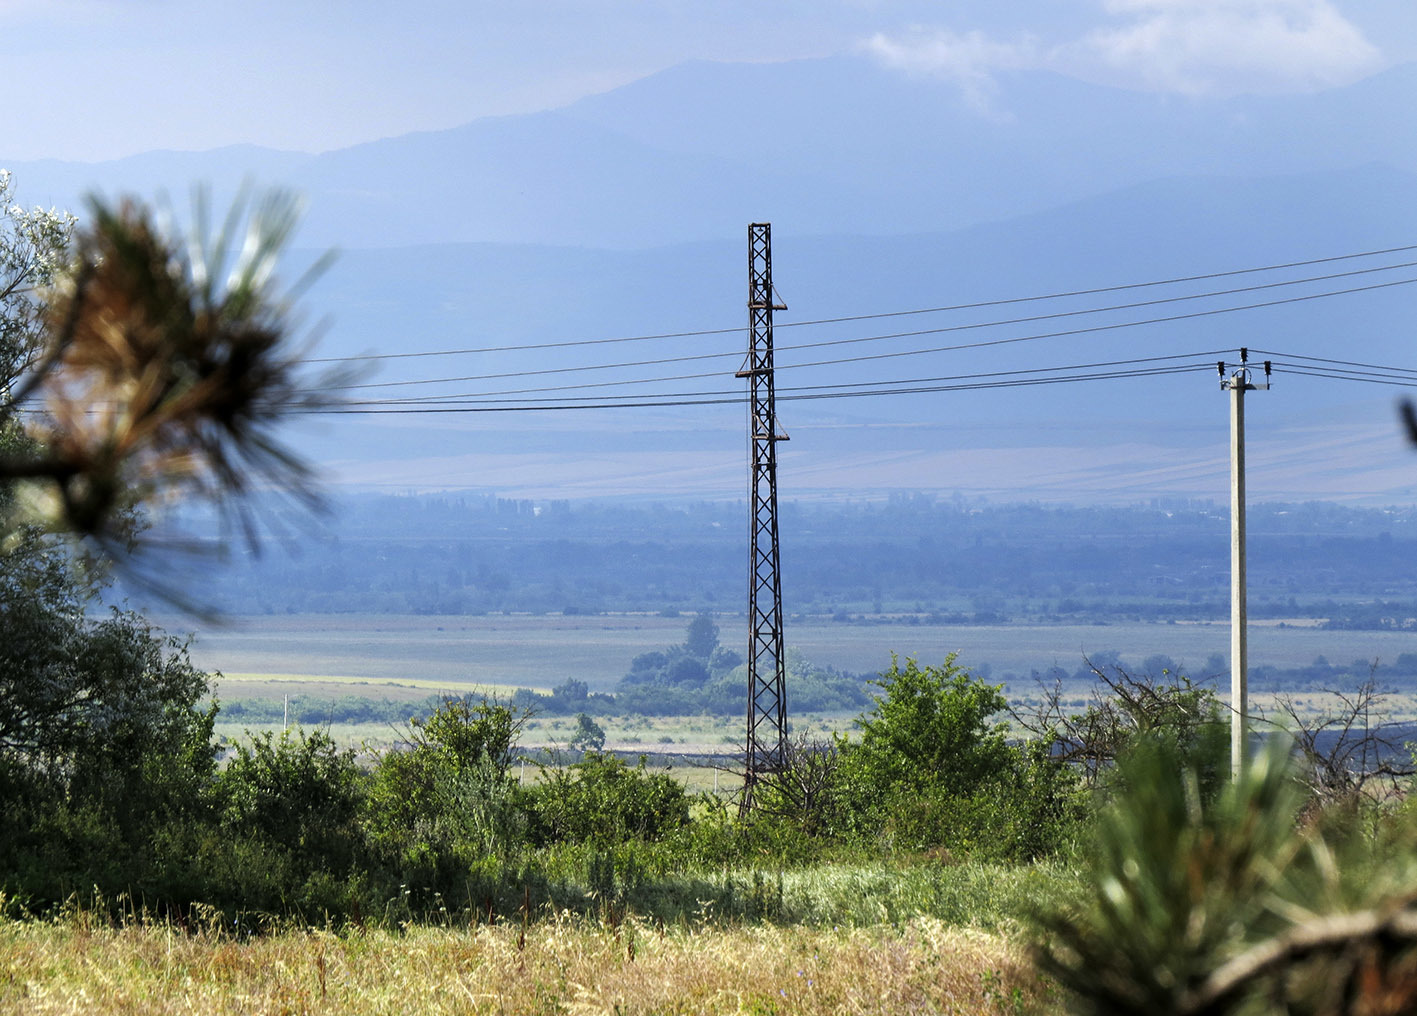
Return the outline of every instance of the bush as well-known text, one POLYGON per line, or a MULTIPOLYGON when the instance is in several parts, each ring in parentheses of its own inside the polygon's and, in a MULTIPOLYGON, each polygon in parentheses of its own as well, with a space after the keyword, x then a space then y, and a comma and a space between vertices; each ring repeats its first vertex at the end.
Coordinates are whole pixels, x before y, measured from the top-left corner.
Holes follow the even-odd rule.
POLYGON ((293 864, 299 871, 348 871, 363 852, 357 818, 363 799, 364 777, 357 764, 353 750, 340 750, 326 732, 297 729, 280 733, 278 738, 269 731, 253 738, 249 745, 239 745, 216 785, 223 825, 229 834, 257 836, 291 855, 293 864))
POLYGON ((506 858, 526 842, 525 794, 509 774, 513 749, 527 714, 484 700, 450 699, 425 720, 412 721, 404 745, 384 753, 372 772, 364 822, 370 842, 389 870, 389 879, 428 891, 463 894, 471 867, 491 857, 506 858))
MULTIPOLYGON (((1224 708, 1212 688, 1199 685, 1175 669, 1163 668, 1158 676, 1148 671, 1135 674, 1126 671, 1114 654, 1103 654, 1113 658, 1093 657, 1074 675, 1075 679, 1095 678, 1097 685, 1084 712, 1072 714, 1061 698, 1061 679, 1043 688, 1043 704, 1033 717, 1013 712, 1014 719, 1034 737, 1051 743, 1054 756, 1071 764, 1089 787, 1105 786, 1115 761, 1139 740, 1171 742, 1182 764, 1198 761, 1210 765, 1210 744, 1224 723, 1224 708)), ((1203 771, 1206 792, 1214 794, 1228 769, 1211 767, 1203 771)), ((1148 664, 1170 662, 1168 657, 1151 657, 1148 664)))
POLYGON ((949 830, 940 824, 960 800, 968 798, 995 782, 1008 768, 1010 756, 1003 725, 989 722, 1006 704, 998 686, 987 685, 956 665, 951 654, 940 667, 920 667, 913 657, 903 664, 893 655, 891 668, 874 683, 885 692, 875 697, 873 708, 859 719, 860 741, 840 740, 842 797, 850 826, 857 834, 873 838, 883 832, 898 845, 914 848, 939 843, 949 830))
POLYGON ((0 750, 0 890, 22 891, 37 905, 59 903, 71 893, 98 890, 109 897, 145 881, 151 866, 150 838, 167 822, 209 822, 209 786, 216 770, 211 735, 215 706, 201 712, 196 705, 208 692, 206 675, 190 663, 185 642, 164 636, 137 614, 115 610, 99 621, 84 615, 88 595, 71 570, 76 564, 57 549, 22 540, 19 547, 0 550, 0 750))
POLYGON ((530 793, 530 803, 535 815, 539 839, 547 841, 614 843, 630 839, 655 840, 689 822, 689 799, 682 784, 664 773, 647 773, 643 757, 634 769, 609 754, 590 753, 581 761, 562 769, 545 769, 542 782, 530 793))
POLYGON ((999 685, 989 685, 955 664, 955 654, 950 654, 941 667, 920 667, 915 657, 906 659, 904 668, 893 655, 891 668, 873 683, 885 692, 875 697, 873 707, 860 719, 861 739, 855 744, 843 742, 850 770, 863 791, 924 791, 941 785, 966 791, 981 784, 1005 768, 1007 761, 1006 726, 989 721, 1007 707, 999 685))

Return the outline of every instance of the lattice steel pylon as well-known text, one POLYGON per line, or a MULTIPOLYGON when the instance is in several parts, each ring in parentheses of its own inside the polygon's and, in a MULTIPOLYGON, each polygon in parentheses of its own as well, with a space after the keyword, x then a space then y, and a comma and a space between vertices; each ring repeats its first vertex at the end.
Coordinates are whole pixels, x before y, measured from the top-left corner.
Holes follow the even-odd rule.
POLYGON ((780 769, 786 748, 785 671, 776 471, 778 442, 789 439, 778 427, 776 418, 772 328, 774 310, 787 308, 774 302, 771 267, 770 223, 753 223, 748 229, 749 321, 749 347, 745 367, 736 374, 749 380, 749 408, 750 476, 748 693, 743 811, 752 809, 755 788, 762 776, 780 769))

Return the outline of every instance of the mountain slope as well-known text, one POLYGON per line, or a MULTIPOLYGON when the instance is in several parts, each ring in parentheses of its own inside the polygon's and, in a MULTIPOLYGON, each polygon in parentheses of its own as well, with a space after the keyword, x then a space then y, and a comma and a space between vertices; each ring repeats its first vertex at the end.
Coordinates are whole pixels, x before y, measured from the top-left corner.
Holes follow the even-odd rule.
POLYGON ((1403 111, 1417 103, 1417 66, 1400 67, 1344 89, 1303 96, 1181 99, 1100 87, 1041 72, 1009 72, 972 97, 945 80, 912 78, 857 56, 767 65, 689 64, 553 112, 485 119, 451 130, 405 135, 312 157, 249 148, 203 153, 158 153, 89 167, 50 162, 12 165, 25 200, 72 205, 84 189, 169 189, 180 198, 191 180, 210 180, 224 194, 245 174, 294 184, 309 196, 312 210, 307 236, 313 243, 371 247, 417 243, 491 241, 629 248, 736 235, 747 220, 770 219, 797 233, 891 233, 946 230, 1018 216, 1162 178, 1203 174, 1242 177, 1345 170, 1375 163, 1417 172, 1417 137, 1399 127, 1403 111))

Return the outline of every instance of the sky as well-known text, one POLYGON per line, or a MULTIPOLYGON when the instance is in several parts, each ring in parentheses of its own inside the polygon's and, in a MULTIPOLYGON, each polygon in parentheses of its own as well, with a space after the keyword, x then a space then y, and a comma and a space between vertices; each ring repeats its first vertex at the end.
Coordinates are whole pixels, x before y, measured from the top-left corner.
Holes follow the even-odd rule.
POLYGON ((0 59, 9 87, 0 129, 0 159, 101 161, 156 149, 199 150, 244 143, 314 153, 414 131, 448 128, 481 117, 559 107, 688 60, 777 61, 855 52, 909 74, 940 75, 986 105, 993 75, 1014 68, 1043 68, 1120 87, 1185 95, 1309 91, 1351 82, 1395 64, 1417 61, 1417 4, 1410 0, 716 0, 497 0, 340 0, 250 0, 240 5, 203 0, 0 0, 0 59))

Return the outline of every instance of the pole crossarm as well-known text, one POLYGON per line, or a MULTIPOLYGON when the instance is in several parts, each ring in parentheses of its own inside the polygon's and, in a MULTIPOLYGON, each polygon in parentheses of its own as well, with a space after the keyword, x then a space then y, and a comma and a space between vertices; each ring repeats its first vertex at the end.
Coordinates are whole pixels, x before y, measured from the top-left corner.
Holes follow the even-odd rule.
POLYGON ((751 809, 754 788, 763 776, 781 768, 786 746, 785 668, 776 477, 776 445, 789 437, 779 429, 775 411, 775 387, 773 357, 773 311, 786 308, 774 300, 771 272, 770 223, 753 223, 748 230, 749 322, 749 347, 744 366, 736 375, 748 379, 750 392, 748 421, 750 445, 749 503, 749 606, 748 693, 743 810, 751 809))

